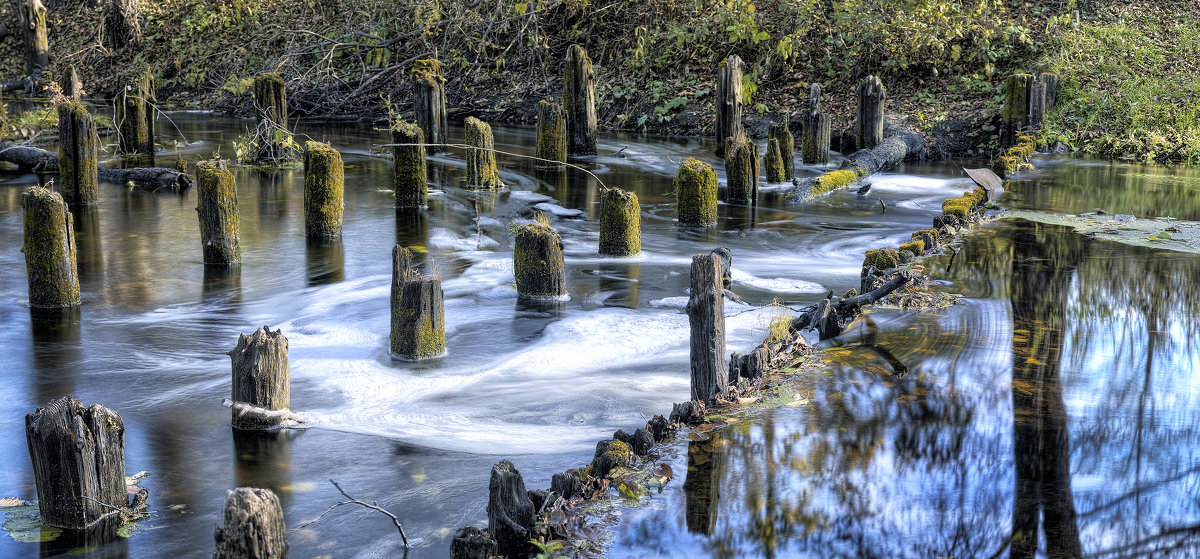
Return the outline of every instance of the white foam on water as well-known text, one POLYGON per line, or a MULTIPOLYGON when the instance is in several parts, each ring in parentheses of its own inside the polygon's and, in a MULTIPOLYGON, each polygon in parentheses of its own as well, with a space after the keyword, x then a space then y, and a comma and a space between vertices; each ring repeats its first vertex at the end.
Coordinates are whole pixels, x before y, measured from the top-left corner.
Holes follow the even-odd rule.
POLYGON ((520 201, 533 203, 551 201, 554 199, 549 196, 531 191, 523 190, 513 190, 510 194, 510 199, 520 201))
POLYGON ((565 207, 547 202, 541 202, 533 205, 533 209, 559 217, 570 218, 577 218, 586 217, 586 213, 582 210, 565 208, 565 207))
POLYGON ((968 190, 962 179, 944 179, 901 174, 880 174, 872 176, 869 180, 872 185, 872 190, 900 191, 906 193, 911 193, 919 191, 949 190, 953 185, 957 190, 957 186, 963 186, 962 190, 968 190))
POLYGON ((731 278, 732 282, 763 290, 782 293, 812 293, 826 291, 823 285, 814 282, 793 278, 760 278, 734 267, 731 272, 731 278))
POLYGON ((441 227, 435 227, 430 230, 429 237, 427 244, 430 248, 452 251, 458 254, 464 252, 473 252, 481 249, 499 247, 498 241, 489 237, 474 235, 469 237, 463 236, 441 227))

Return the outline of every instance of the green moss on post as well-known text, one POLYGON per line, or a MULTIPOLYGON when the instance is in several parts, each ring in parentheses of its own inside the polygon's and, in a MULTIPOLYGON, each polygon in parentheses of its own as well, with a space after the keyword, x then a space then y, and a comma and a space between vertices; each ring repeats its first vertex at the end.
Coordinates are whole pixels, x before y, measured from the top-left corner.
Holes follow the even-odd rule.
POLYGON ((97 164, 98 140, 95 121, 79 101, 75 100, 58 106, 59 122, 60 154, 58 163, 59 179, 63 193, 70 207, 77 208, 96 204, 98 196, 98 168, 97 164))
POLYGON ((871 267, 881 271, 890 269, 899 266, 900 262, 899 256, 896 250, 888 248, 866 251, 862 268, 864 272, 871 267))
POLYGON ((967 220, 973 206, 971 201, 960 198, 952 198, 944 201, 942 205, 943 216, 953 217, 963 221, 967 220))
POLYGON ((40 187, 31 187, 22 194, 21 202, 24 209, 24 243, 22 249, 25 255, 27 267, 30 306, 34 308, 68 308, 80 304, 80 292, 75 239, 71 213, 59 193, 40 187))
POLYGON ((200 229, 203 245, 203 260, 205 264, 232 264, 241 262, 241 256, 239 234, 239 218, 235 179, 222 163, 209 161, 198 163, 197 211, 199 215, 200 229))
POLYGON ((391 315, 390 350, 395 357, 411 360, 419 360, 445 355, 444 297, 439 276, 426 277, 411 267, 412 255, 408 249, 400 245, 395 245, 392 254, 393 265, 391 291, 391 315))
POLYGON ((1014 74, 1006 79, 1004 86, 1001 120, 1000 141, 1002 148, 1010 147, 1016 144, 1017 138, 1020 133, 1028 124, 1028 119, 1030 84, 1033 76, 1029 74, 1014 74))
POLYGON ((923 247, 927 250, 933 249, 937 246, 938 232, 935 228, 913 232, 909 238, 914 241, 921 241, 923 247))
POLYGON ((308 140, 305 145, 305 156, 304 160, 305 178, 304 203, 306 236, 312 238, 326 238, 341 236, 344 205, 344 168, 340 153, 328 144, 308 140))
POLYGON ((502 184, 499 178, 496 163, 494 148, 494 140, 490 125, 474 117, 467 117, 464 122, 466 143, 473 148, 467 154, 467 185, 472 188, 489 189, 499 188, 502 184))
POLYGON ((561 168, 567 157, 567 138, 566 123, 562 107, 543 100, 538 105, 537 136, 537 145, 536 156, 543 161, 537 161, 536 165, 543 168, 561 168))
POLYGON ((427 204, 428 190, 426 151, 423 131, 416 123, 397 121, 392 125, 393 154, 393 185, 397 209, 411 210, 424 208, 427 204))
POLYGON ((627 443, 617 440, 608 440, 599 442, 592 462, 588 466, 589 475, 599 478, 605 478, 617 468, 627 467, 631 465, 633 454, 627 443))
POLYGON ((731 203, 755 205, 757 201, 759 169, 759 158, 756 144, 743 134, 726 139, 724 154, 727 178, 726 200, 731 203))
POLYGON ((612 188, 601 192, 600 211, 600 230, 599 253, 605 255, 623 257, 635 255, 641 252, 640 223, 640 207, 637 195, 633 192, 612 188))
POLYGON ((899 252, 908 252, 913 256, 918 256, 924 253, 925 247, 923 241, 919 240, 914 240, 907 243, 904 243, 899 246, 899 252))
POLYGON ((410 71, 414 92, 414 110, 415 120, 421 128, 428 143, 438 145, 447 143, 447 106, 444 85, 446 80, 441 71, 440 62, 435 59, 423 59, 415 62, 410 71))
MULTIPOLYGON (((778 143, 780 158, 782 164, 783 178, 779 180, 772 179, 768 168, 768 182, 781 182, 790 181, 794 176, 795 140, 790 130, 790 118, 785 112, 779 121, 770 124, 768 139, 774 139, 778 143)), ((770 157, 769 146, 768 147, 768 157, 770 157)))
POLYGON ((766 152, 764 156, 764 164, 767 183, 781 183, 788 180, 784 163, 784 159, 782 155, 778 140, 773 137, 769 138, 766 152))
POLYGON ((120 153, 152 159, 154 154, 155 89, 155 81, 148 64, 141 76, 132 88, 128 88, 122 93, 120 101, 117 105, 118 132, 119 132, 118 146, 120 153))
POLYGON ((803 119, 802 142, 802 160, 809 164, 828 164, 830 157, 831 119, 830 114, 821 112, 821 99, 822 93, 820 84, 814 82, 810 88, 810 93, 808 109, 803 119))
POLYGON ((715 224, 717 220, 717 200, 718 182, 715 170, 709 165, 694 158, 687 158, 677 171, 673 184, 677 199, 678 224, 689 226, 706 226, 715 224))
POLYGON ((527 299, 560 299, 567 296, 562 239, 545 219, 540 217, 534 223, 517 226, 515 233, 514 258, 514 272, 516 287, 519 297, 527 299))
POLYGON ((288 113, 285 82, 277 73, 270 72, 256 76, 252 87, 256 113, 258 121, 269 120, 280 130, 287 130, 287 123, 288 113))

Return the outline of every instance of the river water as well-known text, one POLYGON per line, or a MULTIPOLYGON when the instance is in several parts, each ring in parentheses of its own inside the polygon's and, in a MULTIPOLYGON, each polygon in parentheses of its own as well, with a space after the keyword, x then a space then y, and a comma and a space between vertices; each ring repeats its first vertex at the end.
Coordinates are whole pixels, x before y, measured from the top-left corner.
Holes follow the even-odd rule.
MULTIPOLYGON (((531 488, 548 486, 551 474, 588 462, 596 440, 635 426, 688 396, 686 290, 690 256, 724 245, 734 254, 733 288, 747 304, 727 304, 728 350, 744 352, 765 336, 775 296, 794 308, 857 285, 863 251, 898 244, 929 224, 943 200, 971 187, 956 164, 911 164, 875 178, 867 196, 844 190, 803 205, 786 202, 781 188, 765 188, 757 209, 721 205, 719 227, 699 232, 676 227, 671 179, 682 159, 693 156, 721 168, 707 141, 602 135, 599 157, 587 165, 604 184, 636 191, 642 204, 643 255, 624 259, 598 257, 598 180, 578 171, 542 171, 520 158, 499 156, 505 192, 466 191, 461 154, 435 155, 429 168, 435 194, 421 216, 397 214, 392 207, 389 160, 371 152, 389 136, 366 125, 299 125, 298 132, 339 148, 346 163, 345 225, 340 243, 308 244, 303 238, 303 172, 236 169, 244 262, 235 274, 216 274, 202 265, 194 193, 153 193, 102 184, 100 207, 75 217, 83 304, 77 320, 33 318, 28 311, 19 192, 35 178, 11 173, 0 179, 0 387, 0 497, 35 497, 23 430, 23 415, 63 394, 107 405, 125 418, 127 472, 146 470, 152 516, 126 537, 82 539, 66 535, 38 544, 0 536, 0 557, 48 557, 89 551, 96 557, 207 557, 226 489, 244 485, 272 488, 283 502, 292 557, 396 557, 403 551, 397 530, 381 514, 349 506, 322 513, 342 499, 329 480, 398 514, 413 545, 408 557, 445 557, 453 529, 484 520, 489 468, 502 457, 512 459, 531 488), (289 338, 293 409, 314 420, 309 430, 271 435, 234 433, 228 425, 229 357, 238 335, 266 324, 289 338), (390 249, 397 242, 413 248, 422 264, 440 272, 446 297, 447 356, 420 363, 393 361, 387 353, 390 249), (570 300, 554 307, 520 304, 512 286, 511 225, 532 218, 536 206, 564 237, 570 300)), ((1197 521, 1194 465, 1193 311, 1188 292, 1196 257, 1092 242, 1045 226, 998 224, 969 239, 958 254, 930 264, 936 278, 968 299, 944 314, 877 312, 878 342, 907 363, 908 374, 893 379, 866 345, 831 350, 835 373, 811 379, 811 406, 783 408, 725 430, 713 441, 665 449, 680 477, 645 506, 621 507, 612 556, 707 555, 983 556, 1006 545, 1014 525, 1074 502, 1076 538, 1059 537, 1063 522, 1046 531, 1091 553, 1151 539, 1156 534, 1197 521), (716 487, 701 519, 691 501, 716 487), (1036 500, 1047 486, 1073 497, 1036 500), (1052 468, 1028 456, 1056 456, 1052 468)), ((1014 206, 1075 212, 1093 209, 1196 219, 1197 175, 1134 166, 1062 161, 1007 196, 1014 206)), ((204 113, 174 113, 163 137, 181 134, 190 142, 178 150, 189 162, 233 153, 232 141, 249 123, 204 113)), ((528 128, 495 127, 497 149, 529 155, 535 139, 528 128)))

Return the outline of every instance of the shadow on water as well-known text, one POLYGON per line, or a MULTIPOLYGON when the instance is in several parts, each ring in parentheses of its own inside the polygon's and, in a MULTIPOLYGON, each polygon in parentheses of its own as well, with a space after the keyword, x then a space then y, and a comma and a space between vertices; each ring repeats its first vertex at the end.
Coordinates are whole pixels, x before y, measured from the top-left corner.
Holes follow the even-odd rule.
POLYGON ((102 559, 120 559, 128 556, 128 538, 119 536, 118 531, 123 522, 117 517, 109 517, 85 530, 63 530, 59 536, 49 541, 40 543, 40 557, 45 558, 83 555, 102 559))
POLYGON ((238 487, 255 487, 271 489, 280 499, 281 505, 286 509, 290 503, 292 479, 292 442, 302 435, 303 431, 247 431, 231 427, 235 460, 234 477, 238 487))
POLYGON ((341 237, 330 239, 306 239, 306 269, 309 287, 333 284, 344 280, 345 255, 341 237))
POLYGON ((33 365, 36 372, 33 391, 34 401, 43 406, 57 398, 74 393, 82 355, 80 348, 81 342, 81 308, 77 306, 67 309, 30 309, 33 365))

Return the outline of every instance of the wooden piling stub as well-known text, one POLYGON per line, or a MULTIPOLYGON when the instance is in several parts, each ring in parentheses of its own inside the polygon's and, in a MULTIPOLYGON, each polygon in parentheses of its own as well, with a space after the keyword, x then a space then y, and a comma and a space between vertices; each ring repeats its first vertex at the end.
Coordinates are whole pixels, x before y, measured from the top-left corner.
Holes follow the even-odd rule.
POLYGON ((758 146, 743 133, 735 137, 726 138, 724 154, 727 179, 726 202, 738 204, 756 204, 757 200, 759 169, 758 146))
POLYGON ((1037 79, 1044 85, 1045 91, 1045 110, 1048 111, 1056 106, 1058 85, 1059 85, 1059 75, 1051 73, 1040 73, 1037 79))
POLYGON ((640 205, 636 193, 611 187, 601 193, 600 210, 600 229, 599 254, 622 257, 635 255, 641 252, 640 205))
POLYGON ((1017 138, 1021 132, 1028 124, 1028 116, 1030 85, 1033 76, 1029 74, 1014 74, 1006 79, 1004 87, 1003 100, 1003 107, 1001 113, 1000 143, 1002 148, 1007 148, 1016 145, 1017 138))
POLYGON ((694 158, 687 158, 677 171, 673 184, 677 199, 677 217, 680 225, 693 226, 707 226, 717 223, 717 199, 718 183, 715 171, 711 166, 694 158))
POLYGON ((830 159, 831 119, 829 113, 820 113, 810 117, 806 121, 802 145, 802 159, 809 164, 828 164, 830 159))
POLYGON ((197 210, 199 215, 200 229, 203 246, 203 260, 205 264, 232 264, 241 262, 239 231, 239 216, 235 180, 232 174, 225 168, 223 163, 209 161, 197 163, 199 184, 197 191, 197 210))
POLYGON ((716 137, 718 146, 716 152, 716 156, 724 156, 725 140, 730 137, 736 137, 744 133, 742 121, 743 109, 742 76, 744 64, 741 58, 736 55, 732 55, 719 63, 716 84, 717 95, 716 100, 716 137))
POLYGON ((866 78, 858 87, 857 91, 858 99, 858 106, 856 132, 857 149, 872 149, 883 140, 883 124, 886 96, 886 91, 879 77, 872 75, 866 78))
POLYGON ((524 557, 534 548, 530 543, 530 533, 533 529, 535 521, 535 508, 529 496, 520 473, 509 460, 502 460, 492 467, 489 483, 489 499, 487 507, 488 523, 488 530, 495 539, 500 557, 524 557))
POLYGON ((120 49, 127 46, 136 47, 141 43, 142 33, 139 21, 139 12, 136 0, 108 0, 106 10, 104 24, 106 43, 116 49, 120 49))
POLYGON ((24 242, 22 250, 25 255, 27 265, 30 306, 34 308, 66 308, 81 304, 75 239, 71 212, 59 193, 40 187, 31 187, 22 194, 21 202, 24 209, 24 242))
POLYGON ((79 101, 72 101, 58 106, 59 118, 60 157, 58 162, 59 180, 66 201, 70 207, 77 208, 96 204, 98 196, 98 175, 97 158, 99 141, 94 120, 79 101))
POLYGON ((273 123, 278 130, 287 130, 288 111, 285 82, 279 74, 272 72, 268 72, 255 77, 252 88, 256 114, 258 121, 267 120, 273 123))
POLYGON ((574 155, 596 155, 596 137, 597 121, 595 105, 595 90, 593 65, 585 49, 579 45, 573 45, 567 50, 563 79, 563 109, 568 140, 568 152, 574 155))
POLYGON ((724 294, 720 255, 713 253, 693 256, 690 273, 690 294, 686 309, 689 318, 690 336, 691 399, 706 402, 715 395, 724 392, 728 385, 728 374, 725 363, 725 333, 724 294))
POLYGON ((787 113, 784 113, 779 121, 771 123, 769 130, 768 137, 776 140, 779 146, 779 152, 782 165, 782 178, 778 180, 768 178, 768 182, 781 182, 790 181, 794 176, 795 140, 790 130, 790 119, 787 113))
POLYGON ((446 80, 441 71, 440 62, 435 59, 423 59, 414 62, 410 74, 413 81, 414 95, 414 110, 415 120, 421 128, 428 143, 433 144, 445 144, 447 140, 447 106, 444 85, 446 80))
POLYGON ((422 209, 427 205, 428 187, 425 136, 420 126, 416 123, 397 121, 392 125, 393 154, 393 185, 397 209, 410 210, 422 209))
POLYGON ((117 116, 119 137, 118 142, 119 151, 124 154, 153 158, 155 147, 155 120, 156 84, 149 65, 146 65, 142 74, 134 84, 126 87, 117 106, 118 112, 117 116))
POLYGON ((75 66, 71 66, 68 76, 63 85, 63 92, 66 97, 71 100, 76 101, 80 100, 83 94, 83 88, 75 66))
POLYGON ((786 181, 786 173, 784 167, 784 159, 777 138, 769 137, 767 148, 764 158, 763 165, 767 183, 781 183, 786 181))
POLYGON ((439 278, 435 275, 427 277, 411 267, 412 263, 411 251, 400 245, 395 245, 392 252, 391 315, 390 348, 392 355, 403 359, 416 360, 437 357, 445 354, 445 326, 443 292, 439 278))
POLYGON ((36 71, 45 71, 49 69, 49 55, 47 27, 47 9, 40 0, 21 0, 18 6, 21 25, 23 32, 25 47, 26 76, 33 76, 36 71))
POLYGON ((66 395, 25 417, 27 441, 33 467, 39 507, 43 521, 50 525, 71 529, 84 529, 113 514, 127 505, 124 463, 124 429, 122 417, 98 403, 86 408, 75 398, 66 395))
POLYGON ((1028 99, 1029 104, 1028 111, 1028 126, 1034 130, 1040 129, 1045 119, 1047 108, 1047 98, 1046 83, 1040 80, 1031 80, 1030 83, 1028 99))
POLYGON ((305 173, 304 187, 304 199, 306 236, 310 238, 328 238, 341 236, 344 206, 344 168, 341 154, 328 144, 308 140, 305 144, 304 169, 305 173))
POLYGON ((222 524, 217 527, 214 535, 216 549, 211 558, 218 559, 285 559, 289 553, 286 537, 286 527, 279 499, 273 492, 267 489, 241 487, 228 492, 222 512, 222 524))
POLYGON ((543 161, 536 161, 536 166, 543 168, 561 168, 567 157, 567 135, 566 122, 562 106, 543 100, 538 104, 537 137, 537 145, 536 156, 543 161))
POLYGON ((540 219, 532 223, 518 226, 515 231, 514 254, 514 272, 516 288, 520 297, 526 299, 560 299, 566 297, 567 293, 562 238, 547 222, 540 219))
POLYGON ((467 183, 470 188, 493 189, 502 186, 496 166, 496 158, 494 150, 494 139, 490 125, 474 117, 467 117, 464 122, 466 142, 470 147, 467 156, 467 183))
MULTIPOLYGON (((269 410, 287 410, 290 405, 290 370, 288 362, 288 341, 281 330, 272 331, 265 325, 251 334, 240 334, 237 345, 227 353, 231 357, 232 379, 231 399, 235 402, 241 402, 269 410)), ((243 429, 260 429, 272 427, 277 423, 234 412, 232 418, 233 427, 243 429)))

